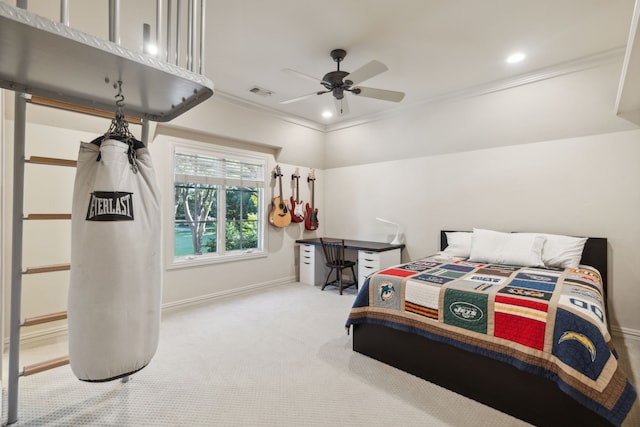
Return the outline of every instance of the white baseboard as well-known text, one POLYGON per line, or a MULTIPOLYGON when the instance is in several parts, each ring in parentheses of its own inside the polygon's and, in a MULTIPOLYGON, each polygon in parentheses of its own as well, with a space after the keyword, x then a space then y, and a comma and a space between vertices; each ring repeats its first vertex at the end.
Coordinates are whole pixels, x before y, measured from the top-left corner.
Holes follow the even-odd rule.
MULTIPOLYGON (((217 292, 192 298, 182 300, 163 304, 161 308, 162 312, 166 312, 172 310, 227 297, 245 294, 259 290, 295 282, 297 277, 292 276, 271 281, 254 284, 234 289, 217 292)), ((37 331, 25 333, 21 333, 20 338, 21 344, 27 346, 36 346, 60 339, 66 339, 68 331, 67 325, 63 325, 55 327, 43 329, 37 331)), ((8 348, 9 338, 5 338, 3 345, 3 351, 7 351, 8 348)))
POLYGON ((231 296, 235 296, 253 292, 257 290, 273 287, 295 282, 297 277, 293 276, 270 281, 246 286, 229 290, 217 292, 192 298, 182 300, 169 303, 163 304, 162 311, 165 312, 179 308, 185 307, 231 296))
POLYGON ((617 325, 611 325, 611 330, 613 335, 625 339, 629 339, 640 340, 640 330, 628 328, 621 327, 617 325))
MULTIPOLYGON (((217 292, 183 300, 162 304, 162 312, 166 312, 223 298, 245 294, 259 290, 295 282, 297 280, 295 276, 259 283, 224 291, 217 292)), ((54 340, 66 338, 67 332, 67 325, 45 329, 30 333, 21 334, 21 343, 25 345, 37 345, 54 340)), ((640 340, 640 330, 611 325, 611 329, 612 335, 619 338, 626 339, 640 340)), ((4 340, 4 350, 6 351, 8 347, 8 338, 4 340)))
MULTIPOLYGON (((37 331, 24 333, 20 333, 20 342, 22 346, 29 347, 33 347, 45 344, 49 344, 55 341, 66 339, 68 330, 67 324, 59 326, 43 329, 37 331)), ((9 339, 5 339, 5 350, 8 349, 8 345, 9 339)))

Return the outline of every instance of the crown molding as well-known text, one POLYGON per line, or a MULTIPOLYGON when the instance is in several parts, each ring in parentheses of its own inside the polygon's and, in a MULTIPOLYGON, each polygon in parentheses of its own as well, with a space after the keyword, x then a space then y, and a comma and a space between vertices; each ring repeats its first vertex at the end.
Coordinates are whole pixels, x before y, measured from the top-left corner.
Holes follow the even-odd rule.
POLYGON ((297 116, 280 111, 274 108, 255 103, 239 97, 224 92, 217 89, 213 98, 219 98, 228 103, 247 109, 269 115, 278 119, 315 130, 323 132, 326 132, 326 125, 297 116))
POLYGON ((561 63, 511 78, 497 80, 455 91, 409 104, 404 105, 382 112, 362 116, 352 120, 347 120, 332 124, 323 124, 297 116, 279 111, 274 108, 258 104, 221 91, 217 89, 214 96, 237 106, 266 114, 284 121, 326 133, 357 126, 395 116, 409 110, 423 107, 427 105, 453 101, 480 96, 526 85, 594 68, 623 60, 625 52, 625 46, 597 53, 596 54, 561 63))
POLYGON ((631 28, 630 32, 619 85, 615 107, 615 111, 619 116, 640 125, 640 83, 637 78, 640 68, 640 1, 637 1, 634 9, 631 28))
POLYGON ((474 86, 398 107, 390 110, 361 117, 354 120, 345 121, 326 126, 326 132, 335 131, 365 124, 374 121, 392 117, 408 110, 423 107, 427 105, 453 101, 480 96, 526 85, 594 68, 615 62, 622 61, 625 51, 625 47, 620 47, 592 55, 561 63, 525 74, 511 78, 498 80, 474 86))

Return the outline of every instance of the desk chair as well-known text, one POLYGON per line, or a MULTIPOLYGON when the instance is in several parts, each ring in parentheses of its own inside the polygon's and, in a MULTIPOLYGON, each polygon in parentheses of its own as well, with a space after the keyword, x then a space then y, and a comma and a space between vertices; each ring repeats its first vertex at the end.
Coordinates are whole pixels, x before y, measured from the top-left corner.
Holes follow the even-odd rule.
POLYGON ((356 263, 353 261, 345 259, 344 239, 336 239, 320 238, 326 262, 326 264, 330 269, 325 282, 321 290, 323 290, 328 285, 338 286, 340 295, 342 295, 342 290, 354 285, 358 290, 358 283, 354 267, 356 263), (343 281, 343 270, 348 268, 350 268, 352 273, 352 281, 343 281), (330 277, 334 270, 336 271, 336 280, 330 281, 330 277))

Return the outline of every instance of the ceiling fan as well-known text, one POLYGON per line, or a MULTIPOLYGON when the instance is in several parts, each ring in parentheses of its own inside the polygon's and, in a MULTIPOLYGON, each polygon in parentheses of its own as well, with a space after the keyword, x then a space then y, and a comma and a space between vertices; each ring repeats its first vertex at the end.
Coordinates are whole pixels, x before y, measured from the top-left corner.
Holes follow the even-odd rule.
POLYGON ((376 60, 373 60, 351 73, 340 70, 340 64, 344 59, 347 53, 344 49, 335 49, 331 51, 330 55, 337 64, 337 70, 328 72, 321 80, 294 70, 288 69, 284 70, 300 76, 320 83, 325 89, 280 102, 286 104, 296 102, 317 95, 321 95, 327 93, 332 93, 338 115, 349 114, 347 100, 344 96, 346 92, 350 92, 355 95, 389 101, 396 102, 400 102, 405 96, 404 92, 393 91, 368 87, 356 86, 360 83, 388 70, 387 66, 376 60))

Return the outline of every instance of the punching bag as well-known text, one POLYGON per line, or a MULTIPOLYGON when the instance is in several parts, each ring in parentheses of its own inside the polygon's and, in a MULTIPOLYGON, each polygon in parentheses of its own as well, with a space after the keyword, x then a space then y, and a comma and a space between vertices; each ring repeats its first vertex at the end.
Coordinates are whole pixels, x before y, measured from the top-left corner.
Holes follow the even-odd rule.
POLYGON ((70 283, 68 300, 69 358, 73 373, 81 380, 95 382, 108 381, 127 376, 145 367, 152 359, 158 345, 161 297, 161 235, 160 198, 151 159, 147 148, 134 148, 133 144, 114 139, 97 139, 92 143, 80 143, 73 197, 70 283))

